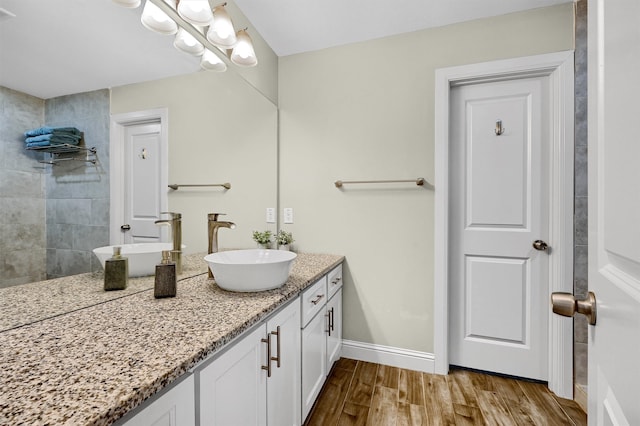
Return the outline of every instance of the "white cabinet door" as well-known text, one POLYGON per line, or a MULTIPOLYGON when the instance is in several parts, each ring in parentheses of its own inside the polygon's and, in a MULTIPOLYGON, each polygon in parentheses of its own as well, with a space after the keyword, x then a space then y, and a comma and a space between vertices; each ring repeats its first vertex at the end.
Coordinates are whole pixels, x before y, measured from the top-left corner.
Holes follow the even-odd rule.
POLYGON ((263 324, 241 340, 232 344, 230 348, 206 367, 199 371, 200 400, 200 424, 208 426, 266 425, 266 384, 267 376, 261 366, 266 366, 266 345, 262 340, 266 335, 266 326, 263 324))
POLYGON ((327 305, 327 319, 328 323, 327 332, 327 375, 335 362, 340 358, 342 346, 342 289, 340 288, 329 301, 327 305))
POLYGON ((305 419, 312 407, 324 383, 327 371, 326 364, 327 355, 326 350, 326 331, 327 321, 323 310, 316 315, 306 326, 302 331, 302 418, 305 419))
POLYGON ((268 426, 297 426, 301 424, 301 383, 300 352, 301 348, 300 327, 300 302, 296 299, 267 322, 267 329, 268 337, 271 341, 271 375, 267 380, 267 408, 268 426))
POLYGON ((130 419, 121 424, 124 426, 184 426, 195 425, 195 396, 194 379, 191 375, 172 388, 130 419))

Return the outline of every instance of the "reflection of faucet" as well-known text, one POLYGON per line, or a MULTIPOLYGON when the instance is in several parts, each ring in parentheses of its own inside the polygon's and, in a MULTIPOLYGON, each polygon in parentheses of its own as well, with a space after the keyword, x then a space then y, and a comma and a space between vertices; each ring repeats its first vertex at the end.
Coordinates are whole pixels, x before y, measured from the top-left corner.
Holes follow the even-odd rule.
MULTIPOLYGON (((208 216, 208 254, 218 252, 218 238, 217 240, 218 230, 223 227, 231 229, 235 229, 235 224, 231 222, 222 221, 218 221, 218 217, 225 214, 219 213, 209 213, 208 216)), ((214 277, 210 268, 208 268, 208 273, 210 278, 214 277)))
POLYGON ((172 251, 172 259, 176 264, 176 270, 178 274, 182 272, 181 250, 182 246, 181 240, 182 236, 181 227, 181 214, 172 212, 161 212, 161 214, 166 214, 170 215, 171 219, 161 220, 156 220, 154 224, 163 225, 167 225, 171 227, 172 233, 173 250, 172 251))

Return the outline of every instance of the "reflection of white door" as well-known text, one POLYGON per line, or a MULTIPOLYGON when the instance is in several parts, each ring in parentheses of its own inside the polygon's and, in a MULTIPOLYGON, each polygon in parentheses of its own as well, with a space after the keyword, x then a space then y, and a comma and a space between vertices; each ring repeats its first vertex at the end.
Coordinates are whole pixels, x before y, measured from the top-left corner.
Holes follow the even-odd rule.
POLYGON ((163 240, 168 241, 168 227, 161 228, 154 224, 161 212, 168 210, 167 190, 168 180, 168 111, 163 109, 117 114, 111 116, 110 167, 110 184, 111 188, 110 199, 110 238, 111 244, 152 241, 159 241, 160 234, 164 236, 163 240))
POLYGON ((637 137, 640 133, 639 107, 640 87, 637 82, 637 72, 640 67, 640 32, 639 27, 640 3, 631 1, 589 0, 589 13, 589 147, 589 289, 595 293, 597 301, 597 322, 589 331, 589 388, 589 425, 640 425, 640 401, 638 387, 640 380, 640 227, 640 190, 638 192, 640 148, 637 137))
POLYGON ((549 201, 548 138, 548 77, 538 77, 458 86, 451 90, 450 155, 451 208, 450 213, 450 364, 540 380, 548 380, 548 283, 549 251, 536 251, 531 244, 536 240, 548 240, 549 201))
POLYGON ((125 129, 125 169, 124 220, 130 229, 125 234, 125 243, 142 242, 160 242, 160 227, 154 223, 160 218, 161 208, 161 190, 160 186, 162 169, 161 128, 159 123, 129 124, 125 129))

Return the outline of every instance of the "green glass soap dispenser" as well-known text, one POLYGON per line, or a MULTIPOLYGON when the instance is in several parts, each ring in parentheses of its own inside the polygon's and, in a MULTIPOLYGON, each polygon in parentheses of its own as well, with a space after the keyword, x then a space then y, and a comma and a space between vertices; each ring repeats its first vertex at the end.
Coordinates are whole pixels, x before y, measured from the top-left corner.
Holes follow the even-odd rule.
POLYGON ((123 290, 126 288, 128 280, 128 258, 121 256, 121 247, 115 246, 113 249, 113 256, 105 261, 104 274, 104 290, 108 291, 115 290, 123 290))

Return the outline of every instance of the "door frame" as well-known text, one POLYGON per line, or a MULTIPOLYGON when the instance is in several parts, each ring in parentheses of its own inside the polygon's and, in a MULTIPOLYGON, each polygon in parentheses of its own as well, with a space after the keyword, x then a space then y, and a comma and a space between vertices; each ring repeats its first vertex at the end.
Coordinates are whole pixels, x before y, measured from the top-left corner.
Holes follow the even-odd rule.
MULTIPOLYGON (((448 300, 449 286, 448 277, 449 261, 448 257, 449 243, 448 219, 449 209, 449 128, 450 88, 460 85, 529 77, 549 76, 551 100, 550 135, 552 140, 550 164, 551 185, 549 221, 549 244, 554 249, 549 261, 549 293, 561 291, 573 293, 573 264, 574 144, 574 51, 561 52, 438 69, 435 74, 435 178, 436 182, 435 207, 434 324, 434 345, 435 373, 447 374, 449 370, 448 343, 449 305, 448 300)), ((573 399, 573 324, 554 315, 549 308, 548 347, 549 389, 559 396, 573 399)))
MULTIPOLYGON (((161 188, 168 188, 168 108, 163 108, 131 112, 111 115, 110 126, 110 148, 109 152, 110 160, 110 245, 121 244, 122 232, 119 225, 124 223, 124 210, 125 206, 124 199, 126 183, 125 178, 125 131, 128 126, 154 122, 159 122, 161 128, 160 143, 160 149, 162 157, 161 166, 161 188)), ((161 191, 160 198, 160 205, 161 211, 168 211, 168 191, 161 191)))

